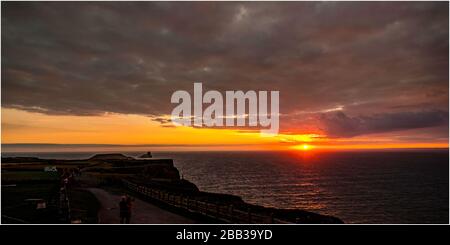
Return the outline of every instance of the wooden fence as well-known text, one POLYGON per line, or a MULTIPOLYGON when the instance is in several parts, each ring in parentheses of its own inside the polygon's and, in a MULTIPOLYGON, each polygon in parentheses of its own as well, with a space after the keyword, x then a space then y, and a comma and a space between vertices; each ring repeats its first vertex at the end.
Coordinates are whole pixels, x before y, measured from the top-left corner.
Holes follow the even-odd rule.
POLYGON ((271 224, 276 223, 280 224, 291 223, 273 217, 273 215, 262 214, 251 210, 252 209, 244 210, 240 210, 232 206, 234 205, 227 205, 210 202, 200 201, 188 196, 183 196, 182 194, 144 186, 138 185, 127 180, 123 180, 124 185, 130 190, 155 200, 157 200, 171 206, 179 208, 195 213, 207 216, 228 223, 260 224, 271 224))

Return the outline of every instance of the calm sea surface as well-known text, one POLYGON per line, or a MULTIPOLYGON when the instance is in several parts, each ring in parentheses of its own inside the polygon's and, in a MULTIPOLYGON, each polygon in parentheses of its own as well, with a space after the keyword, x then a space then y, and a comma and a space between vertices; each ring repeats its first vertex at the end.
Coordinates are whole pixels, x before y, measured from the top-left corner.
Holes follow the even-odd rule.
MULTIPOLYGON (((336 216, 348 223, 449 223, 449 151, 424 152, 332 152, 323 153, 303 152, 183 152, 171 153, 165 152, 153 153, 154 157, 164 157, 173 158, 176 166, 184 177, 197 185, 201 190, 239 195, 247 202, 280 208, 296 208, 336 216)), ((90 156, 94 153, 3 153, 2 156, 35 156, 45 158, 81 158, 90 156)), ((128 155, 137 156, 137 152, 127 152, 128 155)))

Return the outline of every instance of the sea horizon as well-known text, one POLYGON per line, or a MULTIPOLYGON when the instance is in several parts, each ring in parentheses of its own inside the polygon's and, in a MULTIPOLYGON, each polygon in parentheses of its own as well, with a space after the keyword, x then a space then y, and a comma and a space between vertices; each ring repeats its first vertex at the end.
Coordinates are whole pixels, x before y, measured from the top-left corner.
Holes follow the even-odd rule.
MULTIPOLYGON (((129 144, 71 144, 49 143, 3 143, 1 146, 1 153, 46 153, 69 152, 75 153, 80 152, 102 153, 103 152, 149 152, 205 152, 253 152, 273 152, 300 151, 292 148, 274 149, 248 149, 244 148, 238 149, 217 149, 217 148, 226 146, 235 147, 240 145, 238 144, 231 144, 227 145, 223 144, 217 145, 203 145, 175 144, 129 144)), ((449 151, 450 147, 427 147, 423 148, 363 148, 359 149, 351 148, 323 149, 314 149, 313 153, 328 152, 382 152, 427 151, 449 151)), ((250 146, 260 146, 262 145, 254 144, 250 146)), ((249 144, 242 144, 242 146, 249 146, 249 144)))

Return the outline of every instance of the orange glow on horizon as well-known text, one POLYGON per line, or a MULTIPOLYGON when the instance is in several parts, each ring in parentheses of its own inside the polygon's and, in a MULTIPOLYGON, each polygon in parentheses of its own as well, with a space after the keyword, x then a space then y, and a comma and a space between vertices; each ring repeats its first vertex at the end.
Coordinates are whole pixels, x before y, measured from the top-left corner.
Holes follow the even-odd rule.
POLYGON ((373 136, 333 139, 327 138, 324 134, 314 133, 307 133, 294 135, 288 134, 280 134, 269 137, 262 137, 259 131, 252 132, 226 129, 196 128, 188 127, 163 127, 146 116, 125 114, 108 114, 96 116, 74 116, 48 115, 15 109, 2 108, 2 144, 27 143, 78 144, 111 144, 135 146, 142 145, 151 145, 169 150, 173 149, 210 150, 299 150, 303 151, 380 149, 441 148, 448 148, 448 141, 432 142, 406 142, 396 141, 388 136, 373 136))

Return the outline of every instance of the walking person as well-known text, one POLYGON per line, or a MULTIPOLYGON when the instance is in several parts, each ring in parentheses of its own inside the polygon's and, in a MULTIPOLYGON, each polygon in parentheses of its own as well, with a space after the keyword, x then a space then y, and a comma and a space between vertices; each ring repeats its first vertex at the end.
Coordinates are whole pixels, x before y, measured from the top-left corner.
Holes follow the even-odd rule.
POLYGON ((125 221, 128 225, 131 221, 132 207, 132 205, 133 199, 129 196, 127 196, 126 199, 126 205, 127 209, 125 221))
POLYGON ((122 196, 121 200, 119 204, 120 216, 120 223, 122 224, 129 223, 130 217, 128 205, 127 198, 126 196, 122 196))

